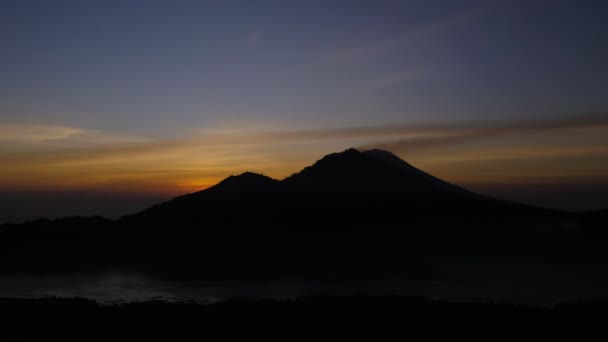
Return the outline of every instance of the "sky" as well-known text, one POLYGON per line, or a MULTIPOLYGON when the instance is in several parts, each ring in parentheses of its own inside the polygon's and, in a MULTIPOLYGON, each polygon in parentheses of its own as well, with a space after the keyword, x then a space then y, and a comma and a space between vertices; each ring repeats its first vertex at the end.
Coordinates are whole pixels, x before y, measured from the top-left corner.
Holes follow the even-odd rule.
POLYGON ((209 187, 227 176, 250 170, 281 179, 320 159, 323 155, 350 148, 384 148, 435 176, 479 192, 537 205, 577 210, 608 207, 608 62, 608 2, 600 0, 372 1, 336 1, 53 0, 3 0, 0 5, 0 203, 4 208, 0 221, 95 213, 116 217, 158 201, 209 187))

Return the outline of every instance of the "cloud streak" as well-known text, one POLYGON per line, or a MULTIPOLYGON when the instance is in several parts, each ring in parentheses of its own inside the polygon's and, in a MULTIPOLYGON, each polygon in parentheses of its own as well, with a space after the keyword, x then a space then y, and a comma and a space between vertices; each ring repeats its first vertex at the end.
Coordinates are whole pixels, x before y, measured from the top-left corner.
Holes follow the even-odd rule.
POLYGON ((88 131, 80 128, 52 125, 34 125, 12 124, 0 124, 0 143, 40 143, 65 139, 68 139, 78 135, 86 134, 88 131))
POLYGON ((20 124, 4 124, 0 123, 0 144, 5 144, 9 143, 14 144, 46 145, 55 145, 68 144, 72 143, 76 145, 91 144, 91 145, 119 143, 138 142, 146 141, 146 138, 138 136, 105 132, 97 130, 93 130, 77 127, 58 125, 20 124))
POLYGON ((255 47, 261 43, 264 37, 264 32, 260 31, 252 31, 254 32, 250 32, 247 36, 247 42, 250 47, 255 47))
POLYGON ((211 148, 215 149, 229 147, 289 143, 368 140, 368 143, 357 146, 363 149, 370 148, 384 148, 398 152, 406 152, 438 146, 455 144, 497 137, 526 135, 554 131, 564 131, 591 128, 608 128, 608 113, 595 113, 558 118, 503 121, 460 121, 433 123, 401 124, 376 126, 364 126, 290 130, 255 131, 243 129, 220 133, 209 132, 187 138, 170 140, 156 140, 133 136, 120 135, 59 126, 48 126, 41 130, 39 126, 33 126, 31 131, 24 125, 19 126, 19 131, 12 133, 6 130, 15 127, 10 125, 0 125, 1 143, 24 143, 28 142, 51 143, 63 142, 57 150, 59 155, 79 154, 89 152, 93 155, 123 155, 127 156, 150 153, 161 153, 176 150, 187 150, 191 148, 211 148), (82 147, 81 142, 88 143, 82 147))
MULTIPOLYGON (((570 147, 568 137, 574 134, 605 136, 608 129, 608 113, 597 113, 558 118, 505 121, 469 121, 312 129, 260 131, 245 129, 216 133, 209 131, 184 138, 169 140, 160 140, 61 126, 0 125, 0 188, 34 187, 124 189, 148 189, 145 191, 190 191, 211 185, 228 175, 245 171, 263 172, 278 178, 289 175, 326 153, 354 146, 361 149, 382 148, 405 156, 415 156, 417 152, 426 151, 418 161, 428 165, 460 165, 500 159, 511 160, 543 156, 552 158, 599 155, 605 155, 608 150, 608 138, 596 138, 595 145, 581 141, 570 147), (551 139, 558 139, 558 144, 536 143, 537 137, 548 132, 551 139), (496 138, 517 138, 490 146, 485 143, 496 138), (443 152, 462 146, 456 154, 443 152), (516 140, 525 144, 512 143, 516 140)), ((596 173, 605 169, 600 165, 596 173)))
POLYGON ((608 114, 604 113, 590 114, 552 119, 536 120, 528 120, 493 122, 475 121, 464 123, 453 123, 448 125, 422 126, 418 127, 418 132, 423 134, 413 137, 402 137, 386 141, 380 141, 359 146, 364 149, 374 148, 387 149, 397 153, 406 153, 428 148, 465 143, 497 137, 517 136, 556 131, 564 131, 591 128, 608 128, 608 114))
POLYGON ((409 30, 396 35, 387 37, 364 45, 334 52, 325 56, 321 60, 321 64, 330 64, 383 56, 394 52, 404 47, 417 40, 427 38, 432 35, 449 29, 467 22, 483 15, 486 10, 475 9, 460 13, 457 13, 437 21, 413 28, 409 30))

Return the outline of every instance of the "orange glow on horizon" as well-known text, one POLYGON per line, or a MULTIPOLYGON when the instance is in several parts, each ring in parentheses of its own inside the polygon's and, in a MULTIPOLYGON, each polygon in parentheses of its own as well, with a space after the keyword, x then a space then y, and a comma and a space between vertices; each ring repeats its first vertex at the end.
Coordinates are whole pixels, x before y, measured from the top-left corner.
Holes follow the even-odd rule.
MULTIPOLYGON (((327 154, 358 146, 376 147, 388 149, 413 165, 444 180, 460 185, 481 183, 578 183, 605 182, 608 174, 608 125, 601 124, 588 126, 580 124, 569 126, 560 121, 544 126, 540 124, 528 125, 507 125, 503 128, 477 126, 455 125, 448 129, 446 125, 429 125, 332 129, 305 131, 260 132, 243 130, 235 130, 230 133, 188 138, 170 141, 155 140, 56 126, 35 126, 30 135, 20 136, 8 134, 3 137, 11 141, 0 141, 0 189, 19 191, 88 191, 145 193, 171 196, 199 191, 216 184, 226 177, 248 171, 260 173, 279 180, 299 171, 327 154)), ((27 131, 26 126, 18 129, 27 131)))

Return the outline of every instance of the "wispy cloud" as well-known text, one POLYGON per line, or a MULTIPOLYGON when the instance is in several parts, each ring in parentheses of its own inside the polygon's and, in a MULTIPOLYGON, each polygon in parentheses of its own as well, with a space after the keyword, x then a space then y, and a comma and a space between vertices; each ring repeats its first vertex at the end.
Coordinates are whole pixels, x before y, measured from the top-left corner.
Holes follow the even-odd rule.
MULTIPOLYGON (((482 140, 497 137, 519 136, 554 131, 564 131, 589 128, 608 128, 608 114, 603 113, 590 114, 548 119, 505 121, 494 122, 488 121, 476 121, 425 126, 419 126, 416 131, 420 134, 416 136, 403 136, 362 145, 361 149, 376 148, 387 149, 397 153, 406 153, 428 148, 459 144, 482 140)), ((403 133, 409 130, 405 126, 403 133)))
POLYGON ((224 130, 217 134, 208 130, 190 137, 170 140, 157 140, 134 136, 113 134, 83 129, 54 126, 0 125, 1 142, 22 143, 33 142, 44 143, 53 143, 63 140, 66 144, 55 146, 66 147, 65 151, 94 151, 100 153, 129 155, 148 152, 161 152, 192 147, 197 148, 219 148, 233 146, 246 146, 270 144, 333 141, 366 140, 370 143, 358 146, 362 148, 384 148, 396 151, 409 151, 448 144, 450 145, 495 137, 526 135, 552 131, 564 131, 589 128, 608 128, 608 113, 595 113, 591 114, 567 116, 558 118, 526 119, 503 121, 480 120, 382 125, 289 130, 252 130, 245 128, 230 130, 224 130), (20 128, 11 134, 10 129, 20 128), (78 145, 83 142, 91 145, 78 145))
POLYGON ((254 31, 247 34, 247 42, 250 47, 254 47, 260 44, 262 41, 264 37, 264 32, 262 31, 254 31))
POLYGON ((0 124, 0 143, 39 143, 67 139, 71 138, 78 135, 86 134, 88 131, 81 128, 53 125, 35 125, 13 124, 0 124))
POLYGON ((111 133, 71 126, 55 125, 27 124, 4 124, 0 123, 0 143, 40 145, 68 145, 81 146, 84 144, 93 144, 91 145, 137 142, 142 142, 148 140, 144 137, 125 134, 111 133))
POLYGON ((371 80, 369 87, 373 90, 383 90, 402 85, 402 84, 420 79, 427 77, 431 72, 425 68, 416 68, 418 69, 413 69, 389 73, 381 74, 371 80))
POLYGON ((430 36, 462 24, 479 17, 485 13, 485 9, 475 9, 464 12, 454 14, 443 19, 413 28, 409 30, 393 36, 389 36, 363 45, 334 52, 322 57, 321 63, 326 64, 343 62, 387 55, 407 46, 415 40, 424 39, 430 36))
POLYGON ((503 121, 479 121, 403 124, 376 126, 342 127, 319 129, 275 130, 262 131, 243 128, 226 131, 205 131, 189 137, 169 140, 150 139, 71 127, 53 126, 0 125, 0 187, 29 187, 34 186, 123 188, 127 187, 154 190, 171 188, 192 190, 213 184, 227 175, 245 171, 263 172, 278 178, 288 175, 326 153, 354 146, 362 149, 383 148, 405 156, 423 155, 426 165, 441 162, 443 166, 479 160, 530 158, 530 156, 547 156, 604 155, 608 150, 608 139, 596 138, 591 143, 582 142, 570 147, 568 137, 577 134, 603 136, 608 128, 608 112, 556 118, 503 121), (546 133, 558 139, 559 145, 535 144, 534 140, 546 133), (507 138, 510 142, 489 146, 485 142, 507 138), (462 145, 458 154, 447 153, 462 145), (520 145, 511 141, 525 141, 529 145, 520 145), (28 146, 23 148, 14 145, 28 146))

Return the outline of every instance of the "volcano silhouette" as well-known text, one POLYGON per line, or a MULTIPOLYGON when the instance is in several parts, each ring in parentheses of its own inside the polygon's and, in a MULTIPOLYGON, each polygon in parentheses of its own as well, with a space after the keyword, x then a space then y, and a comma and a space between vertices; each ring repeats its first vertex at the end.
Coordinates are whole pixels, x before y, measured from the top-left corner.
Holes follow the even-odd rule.
POLYGON ((309 225, 315 221, 315 227, 321 228, 320 223, 332 222, 330 229, 343 228, 345 224, 367 222, 376 224, 385 223, 399 223, 406 216, 411 220, 451 220, 457 217, 461 220, 477 220, 485 218, 499 219, 533 215, 556 215, 557 211, 535 208, 478 195, 419 170, 388 151, 372 150, 361 152, 354 148, 341 152, 327 155, 313 164, 281 181, 251 172, 229 177, 218 184, 205 190, 179 197, 123 219, 128 222, 146 222, 157 225, 162 222, 183 225, 201 225, 235 223, 239 221, 251 223, 265 218, 264 227, 275 224, 295 226, 307 224, 308 229, 316 229, 309 225))
POLYGON ((354 149, 350 149, 343 152, 331 154, 326 156, 311 166, 307 167, 300 172, 289 177, 282 182, 284 187, 308 191, 357 192, 415 193, 425 193, 440 192, 449 189, 449 184, 429 176, 415 168, 388 151, 376 150, 367 151, 362 153, 354 149))
POLYGON ((251 172, 229 177, 208 189, 178 197, 116 221, 93 218, 66 219, 54 221, 40 220, 20 225, 3 226, 0 272, 7 267, 59 268, 124 267, 155 272, 202 275, 215 279, 318 274, 354 274, 361 276, 419 272, 426 261, 436 259, 501 257, 506 258, 539 255, 558 258, 564 253, 563 245, 578 239, 578 252, 583 256, 592 242, 608 240, 604 235, 590 239, 598 230, 571 230, 566 227, 600 224, 597 218, 588 219, 582 214, 532 207, 479 195, 425 173, 387 151, 350 149, 327 155, 312 165, 280 181, 251 172))

